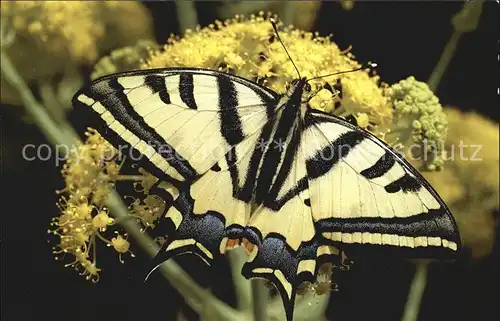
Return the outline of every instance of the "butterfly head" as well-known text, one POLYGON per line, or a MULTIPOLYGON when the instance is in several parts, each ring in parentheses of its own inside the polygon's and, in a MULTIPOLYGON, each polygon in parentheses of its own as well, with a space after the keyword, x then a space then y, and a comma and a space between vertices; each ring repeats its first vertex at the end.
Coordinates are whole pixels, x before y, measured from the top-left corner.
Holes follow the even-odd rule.
POLYGON ((303 78, 295 79, 291 81, 288 85, 286 89, 286 92, 288 97, 292 97, 294 95, 299 95, 302 97, 305 95, 309 95, 312 89, 311 86, 306 78, 305 77, 303 78))
POLYGON ((283 103, 292 102, 296 107, 300 107, 299 109, 302 116, 304 117, 306 112, 309 107, 308 103, 311 98, 315 93, 312 93, 312 89, 311 85, 306 78, 299 78, 293 80, 287 85, 286 89, 286 93, 283 98, 283 103))
POLYGON ((286 96, 290 98, 294 96, 300 96, 302 102, 306 102, 315 94, 311 94, 312 89, 309 81, 315 79, 324 78, 328 77, 357 71, 362 70, 368 68, 374 68, 378 65, 376 63, 370 62, 359 67, 354 69, 342 71, 338 71, 333 73, 318 76, 307 79, 307 78, 301 76, 299 70, 295 64, 288 51, 285 45, 281 39, 278 31, 277 24, 274 18, 271 18, 270 21, 275 33, 276 37, 283 47, 284 50, 293 66, 296 71, 299 78, 295 79, 287 86, 286 91, 286 96))

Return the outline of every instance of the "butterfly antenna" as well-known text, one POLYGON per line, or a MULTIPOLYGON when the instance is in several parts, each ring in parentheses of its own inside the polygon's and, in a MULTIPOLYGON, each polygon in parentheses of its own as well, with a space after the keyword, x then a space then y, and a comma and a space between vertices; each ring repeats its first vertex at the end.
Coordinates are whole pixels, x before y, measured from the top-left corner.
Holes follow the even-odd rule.
POLYGON ((277 38, 283 47, 286 53, 292 64, 296 70, 299 77, 300 78, 302 78, 298 69, 290 55, 286 47, 280 37, 278 31, 276 21, 274 18, 270 18, 270 21, 272 25, 275 32, 277 38))
POLYGON ((372 62, 369 62, 365 64, 358 68, 350 70, 342 71, 330 74, 319 76, 307 79, 307 81, 320 78, 328 77, 341 74, 353 72, 369 68, 373 68, 377 67, 377 64, 372 62))

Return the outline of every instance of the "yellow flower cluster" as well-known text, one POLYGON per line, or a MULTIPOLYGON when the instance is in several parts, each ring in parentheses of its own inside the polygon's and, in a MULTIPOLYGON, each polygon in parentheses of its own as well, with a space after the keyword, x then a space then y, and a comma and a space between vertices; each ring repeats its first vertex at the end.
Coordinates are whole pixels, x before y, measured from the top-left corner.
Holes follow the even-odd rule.
MULTIPOLYGON (((247 19, 241 16, 224 22, 217 21, 205 28, 193 31, 188 29, 182 38, 171 37, 164 49, 152 52, 149 60, 142 66, 144 69, 180 66, 200 67, 224 71, 249 79, 266 86, 280 93, 284 92, 287 84, 299 76, 277 39, 267 16, 262 13, 247 19)), ((390 103, 379 86, 379 77, 369 75, 368 71, 361 71, 312 80, 313 89, 319 92, 311 102, 311 106, 343 117, 352 116, 359 120, 361 127, 376 131, 375 126, 384 126, 392 120, 392 111, 390 103)), ((361 66, 350 52, 341 50, 327 37, 321 37, 312 33, 286 27, 280 31, 280 35, 302 77, 311 77, 351 70, 361 66)))
POLYGON ((17 34, 28 36, 45 49, 50 54, 56 54, 67 51, 72 56, 75 61, 92 61, 97 58, 96 40, 100 38, 104 35, 104 24, 93 21, 93 13, 96 3, 91 2, 89 3, 77 1, 8 1, 2 4, 2 18, 10 17, 13 29, 17 34))
POLYGON ((74 62, 94 62, 101 51, 120 45, 133 43, 140 37, 148 36, 153 37, 150 18, 145 8, 136 2, 110 1, 99 2, 85 1, 7 1, 1 5, 2 18, 8 19, 14 32, 22 37, 27 37, 32 40, 48 54, 64 55, 68 54, 74 62), (132 14, 134 17, 132 24, 129 18, 132 14), (120 41, 125 39, 125 43, 120 41))
MULTIPOLYGON (((136 1, 2 1, 1 9, 2 31, 14 35, 13 41, 6 49, 16 68, 25 80, 45 80, 57 74, 80 65, 89 65, 93 63, 105 52, 117 47, 133 44, 139 39, 154 39, 152 20, 146 8, 136 1)), ((2 101, 14 104, 20 102, 12 89, 2 87, 2 101)))
MULTIPOLYGON (((114 226, 116 222, 110 215, 105 206, 106 197, 117 181, 124 180, 131 180, 136 182, 136 189, 146 194, 157 179, 140 169, 141 175, 120 175, 120 154, 93 129, 88 129, 86 142, 80 145, 69 156, 62 170, 66 187, 59 193, 64 193, 57 204, 60 210, 60 216, 55 218, 52 223, 49 233, 59 236, 59 244, 53 249, 57 259, 62 255, 73 255, 74 259, 68 266, 83 270, 81 274, 97 283, 100 269, 96 266, 96 241, 102 241, 119 253, 119 260, 123 262, 121 255, 128 252, 133 256, 129 249, 130 245, 126 236, 115 231, 115 236, 109 240, 104 234, 110 226, 114 226)), ((154 222, 163 212, 165 208, 165 202, 155 196, 147 195, 144 200, 144 206, 137 200, 132 203, 130 217, 136 219, 146 227, 154 226, 154 222)))
POLYGON ((386 136, 388 138, 396 134, 395 139, 404 146, 409 147, 409 143, 415 144, 420 148, 416 149, 412 148, 406 152, 414 158, 420 157, 426 159, 423 161, 424 169, 431 171, 441 170, 444 165, 444 159, 446 156, 446 151, 444 147, 444 143, 446 139, 448 126, 447 118, 439 101, 427 84, 416 80, 412 75, 386 88, 385 95, 389 97, 394 108, 394 122, 386 136))

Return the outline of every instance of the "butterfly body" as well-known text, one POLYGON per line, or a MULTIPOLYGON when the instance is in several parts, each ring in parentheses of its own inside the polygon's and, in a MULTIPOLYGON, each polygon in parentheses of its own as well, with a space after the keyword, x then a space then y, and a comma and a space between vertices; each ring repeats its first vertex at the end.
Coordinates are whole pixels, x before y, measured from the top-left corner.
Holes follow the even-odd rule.
POLYGON ((155 266, 178 254, 195 253, 208 263, 228 249, 240 244, 248 250, 249 258, 242 271, 245 278, 263 277, 275 284, 283 299, 288 321, 292 320, 295 295, 300 284, 305 281, 314 283, 321 265, 338 257, 340 248, 361 248, 388 249, 404 256, 452 258, 461 246, 456 223, 446 206, 425 179, 398 154, 373 135, 342 119, 309 107, 310 87, 305 79, 294 80, 284 96, 248 80, 218 71, 190 68, 168 68, 121 73, 98 79, 75 94, 74 105, 86 107, 94 118, 92 123, 105 139, 121 150, 138 152, 143 156, 138 162, 160 180, 153 191, 169 203, 162 222, 167 225, 167 239, 155 260, 155 266))

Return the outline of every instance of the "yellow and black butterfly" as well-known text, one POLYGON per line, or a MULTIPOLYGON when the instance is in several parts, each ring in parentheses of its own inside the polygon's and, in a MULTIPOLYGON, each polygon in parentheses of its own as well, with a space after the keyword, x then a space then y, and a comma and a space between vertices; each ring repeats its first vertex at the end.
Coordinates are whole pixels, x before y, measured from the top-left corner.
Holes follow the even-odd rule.
POLYGON ((307 79, 300 77, 291 83, 286 94, 281 96, 267 88, 245 79, 218 71, 193 68, 168 68, 118 73, 97 79, 76 94, 73 104, 86 106, 96 118, 91 125, 99 130, 102 136, 117 148, 138 152, 143 156, 139 162, 160 180, 155 190, 170 203, 163 218, 169 225, 168 237, 155 260, 156 266, 175 255, 193 252, 209 263, 214 257, 239 244, 246 248, 250 258, 241 271, 246 278, 263 277, 272 282, 282 296, 288 321, 293 319, 293 305, 298 286, 305 281, 314 283, 321 264, 332 260, 338 248, 367 247, 388 249, 406 256, 452 258, 461 246, 456 224, 449 210, 431 186, 410 164, 383 142, 368 132, 338 117, 310 108, 308 102, 312 93, 307 79))

